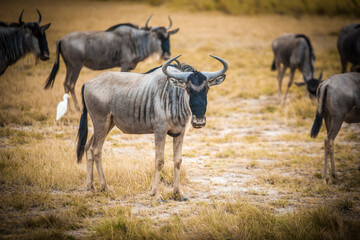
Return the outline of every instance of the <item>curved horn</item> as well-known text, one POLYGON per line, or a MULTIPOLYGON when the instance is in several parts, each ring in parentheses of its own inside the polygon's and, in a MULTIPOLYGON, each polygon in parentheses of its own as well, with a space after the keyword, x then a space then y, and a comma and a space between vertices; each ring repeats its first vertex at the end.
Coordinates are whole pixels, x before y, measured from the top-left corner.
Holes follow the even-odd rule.
POLYGON ((206 76, 208 80, 219 76, 223 74, 227 71, 229 66, 227 62, 223 59, 222 58, 211 55, 209 55, 219 61, 223 64, 223 69, 220 70, 215 72, 201 72, 202 74, 206 76))
POLYGON ((147 20, 145 24, 145 28, 149 28, 151 27, 148 27, 148 23, 150 20, 152 16, 152 13, 147 20))
POLYGON ((37 13, 38 11, 39 18, 37 22, 39 25, 42 19, 42 17, 40 12, 36 7, 37 13))
POLYGON ((171 16, 168 16, 169 22, 169 26, 165 29, 168 30, 172 27, 172 21, 170 17, 171 16))
POLYGON ((165 62, 162 67, 162 71, 166 76, 180 80, 188 81, 187 80, 188 76, 193 72, 172 72, 167 69, 170 63, 180 57, 182 55, 178 55, 178 56, 172 58, 165 62))
POLYGON ((322 69, 318 79, 320 82, 322 80, 323 72, 323 71, 322 69))
POLYGON ((23 23, 22 18, 24 10, 25 9, 23 9, 19 17, 19 24, 23 24, 24 22, 23 23))
POLYGON ((174 62, 175 61, 177 65, 179 70, 181 70, 181 63, 177 60, 175 58, 174 62))

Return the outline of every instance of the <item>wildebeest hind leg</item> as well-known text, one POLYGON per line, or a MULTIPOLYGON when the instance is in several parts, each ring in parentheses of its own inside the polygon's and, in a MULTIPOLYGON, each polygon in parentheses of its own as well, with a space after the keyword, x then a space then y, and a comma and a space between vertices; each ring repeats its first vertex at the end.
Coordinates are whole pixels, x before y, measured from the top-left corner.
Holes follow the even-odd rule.
POLYGON ((326 177, 327 165, 327 159, 330 158, 331 162, 331 177, 336 178, 335 170, 334 155, 334 141, 341 127, 343 120, 343 118, 339 117, 332 117, 330 120, 328 116, 325 120, 326 125, 327 129, 327 136, 325 140, 325 162, 324 177, 327 182, 328 182, 327 175, 326 177))
POLYGON ((81 70, 81 68, 78 68, 73 70, 70 78, 69 87, 70 92, 72 96, 73 102, 77 111, 80 111, 80 107, 79 107, 75 92, 75 85, 81 70))
MULTIPOLYGON (((75 93, 75 86, 76 82, 81 70, 81 67, 66 66, 66 77, 64 83, 64 88, 66 93, 70 93, 72 97, 75 108, 78 111, 80 111, 80 107, 79 107, 77 99, 75 93)), ((70 104, 69 105, 70 107, 70 104)))
POLYGON ((180 134, 182 135, 173 138, 173 150, 174 170, 174 174, 173 187, 173 191, 174 199, 178 200, 180 201, 184 199, 181 193, 180 188, 180 169, 182 161, 182 149, 184 134, 180 134))
POLYGON ((110 114, 105 117, 105 119, 99 119, 98 118, 96 122, 93 122, 94 128, 93 143, 91 147, 90 146, 90 150, 94 159, 99 177, 101 187, 101 191, 109 191, 109 190, 106 185, 106 182, 102 166, 102 158, 101 160, 102 152, 102 148, 106 137, 109 131, 113 128, 114 124, 113 124, 111 115, 110 114))
POLYGON ((93 172, 94 158, 92 154, 92 151, 89 150, 90 147, 93 143, 93 136, 92 136, 86 145, 85 148, 87 163, 87 191, 94 190, 93 179, 93 172))

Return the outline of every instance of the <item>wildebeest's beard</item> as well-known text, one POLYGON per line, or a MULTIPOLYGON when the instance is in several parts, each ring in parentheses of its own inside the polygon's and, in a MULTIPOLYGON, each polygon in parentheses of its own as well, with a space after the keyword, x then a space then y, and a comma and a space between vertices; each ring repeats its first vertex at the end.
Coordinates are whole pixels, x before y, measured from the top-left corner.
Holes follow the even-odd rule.
POLYGON ((206 117, 205 117, 207 105, 207 97, 208 89, 207 80, 205 76, 199 72, 195 72, 195 73, 189 76, 189 81, 187 90, 189 95, 189 104, 192 114, 192 119, 191 123, 194 128, 200 128, 205 126, 206 122, 206 117))
POLYGON ((44 61, 48 60, 50 59, 49 55, 49 51, 46 38, 45 32, 40 32, 38 39, 39 43, 40 51, 40 59, 44 61))
POLYGON ((170 36, 169 36, 166 38, 162 37, 161 40, 161 45, 162 53, 161 57, 165 60, 168 60, 169 59, 171 55, 170 50, 170 39, 169 41, 170 36))

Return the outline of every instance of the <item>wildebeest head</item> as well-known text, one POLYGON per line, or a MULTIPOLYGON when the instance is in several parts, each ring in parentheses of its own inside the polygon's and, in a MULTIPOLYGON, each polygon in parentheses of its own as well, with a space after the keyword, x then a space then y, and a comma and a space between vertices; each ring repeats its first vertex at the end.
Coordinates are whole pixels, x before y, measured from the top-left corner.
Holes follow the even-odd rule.
POLYGON ((191 123, 194 128, 200 128, 205 126, 206 122, 206 118, 205 116, 207 104, 207 94, 210 87, 221 84, 225 79, 226 75, 225 74, 228 68, 228 63, 224 60, 218 57, 210 55, 212 57, 216 59, 222 63, 224 67, 220 70, 215 72, 200 72, 196 71, 188 72, 175 72, 168 68, 169 64, 176 59, 182 55, 178 56, 170 59, 163 65, 162 70, 164 74, 168 77, 168 81, 174 86, 182 88, 186 90, 189 96, 189 104, 192 114, 192 118, 191 123))
POLYGON ((164 60, 168 60, 171 56, 170 47, 170 35, 177 33, 179 30, 179 28, 169 31, 172 25, 172 21, 170 17, 171 16, 168 16, 169 22, 169 26, 165 28, 166 27, 149 27, 148 25, 150 18, 151 20, 152 15, 151 15, 146 22, 145 27, 142 29, 147 30, 148 30, 156 34, 156 36, 161 42, 161 52, 162 50, 161 56, 164 60))
POLYGON ((19 18, 19 25, 23 27, 25 30, 25 43, 27 50, 33 53, 36 57, 41 59, 41 60, 45 61, 50 59, 48 46, 46 38, 45 29, 46 31, 49 27, 51 23, 45 24, 47 25, 40 26, 40 24, 42 17, 40 11, 36 9, 38 13, 39 17, 38 21, 36 22, 26 22, 26 23, 22 21, 22 17, 24 10, 22 10, 22 11, 19 18))
MULTIPOLYGON (((321 70, 321 72, 318 79, 314 78, 310 79, 307 79, 304 75, 304 80, 307 86, 307 89, 311 95, 312 96, 316 96, 316 92, 319 85, 321 82, 323 73, 321 70)), ((296 84, 299 86, 302 84, 296 84)))

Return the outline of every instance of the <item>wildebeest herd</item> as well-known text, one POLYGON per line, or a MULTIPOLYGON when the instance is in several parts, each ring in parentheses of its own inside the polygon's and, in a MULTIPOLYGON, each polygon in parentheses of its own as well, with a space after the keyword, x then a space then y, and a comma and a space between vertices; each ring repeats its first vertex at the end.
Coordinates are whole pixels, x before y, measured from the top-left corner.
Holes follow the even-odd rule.
MULTIPOLYGON (((221 84, 225 79, 229 64, 221 57, 211 56, 222 64, 222 68, 214 72, 197 71, 194 67, 178 61, 179 56, 171 58, 170 45, 170 35, 177 33, 180 29, 170 30, 173 22, 169 16, 169 27, 149 27, 150 16, 143 27, 127 23, 116 24, 104 31, 73 32, 58 40, 56 47, 56 56, 54 65, 45 84, 45 90, 53 86, 59 67, 61 54, 66 66, 66 75, 64 83, 65 92, 71 94, 76 109, 80 110, 75 94, 75 85, 83 65, 94 70, 100 70, 121 66, 121 72, 108 72, 101 74, 84 84, 81 89, 83 108, 78 131, 77 160, 78 164, 85 152, 87 160, 87 190, 93 190, 93 166, 95 161, 102 190, 108 190, 103 172, 101 158, 102 149, 106 136, 115 125, 123 132, 131 134, 145 134, 154 133, 155 141, 155 175, 151 193, 156 199, 160 200, 158 189, 160 174, 164 164, 164 152, 166 135, 173 137, 174 179, 173 190, 174 198, 178 200, 187 199, 182 196, 179 185, 183 141, 186 127, 189 121, 195 129, 204 127, 206 123, 207 93, 211 87, 221 84), (162 66, 152 69, 145 73, 129 73, 140 62, 152 55, 157 55, 166 61, 162 66), (94 126, 94 135, 87 141, 88 129, 87 114, 89 114, 94 126)), ((306 85, 311 96, 317 96, 318 108, 311 132, 311 137, 317 137, 324 118, 327 132, 325 141, 324 178, 328 183, 328 158, 331 158, 332 177, 335 178, 334 150, 334 141, 344 121, 348 123, 360 123, 360 24, 352 23, 342 28, 339 33, 337 46, 341 61, 342 73, 322 81, 322 70, 317 79, 314 64, 316 57, 310 38, 303 34, 284 34, 275 39, 272 44, 274 57, 271 69, 277 71, 279 101, 285 104, 289 89, 293 83, 295 70, 300 69, 305 83, 295 83, 299 85, 306 85), (287 68, 290 68, 290 78, 283 99, 281 99, 281 91, 282 81, 287 68), (346 73, 348 62, 352 64, 350 73, 346 73)), ((0 76, 4 73, 9 66, 28 53, 32 53, 36 58, 45 61, 50 59, 45 32, 51 24, 39 25, 42 19, 41 12, 37 10, 39 18, 37 22, 22 22, 23 10, 20 15, 18 22, 10 23, 0 22, 0 76)))

